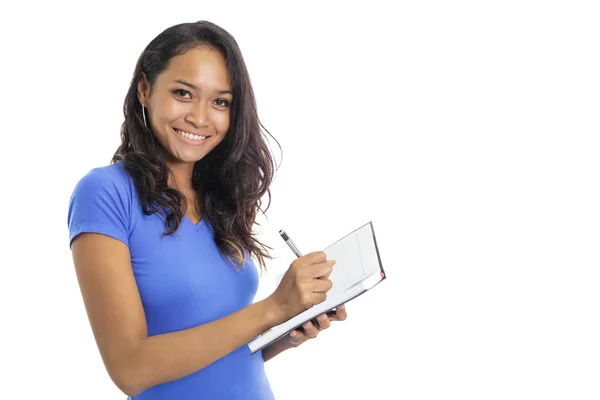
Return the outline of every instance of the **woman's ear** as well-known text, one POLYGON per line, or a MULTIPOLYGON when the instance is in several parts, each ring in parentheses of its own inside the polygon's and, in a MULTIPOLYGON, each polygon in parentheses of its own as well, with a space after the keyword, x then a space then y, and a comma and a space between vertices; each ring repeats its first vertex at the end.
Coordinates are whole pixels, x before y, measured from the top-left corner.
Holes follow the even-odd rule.
POLYGON ((149 84, 147 79, 145 73, 142 72, 142 75, 138 83, 137 90, 137 96, 140 103, 146 107, 147 107, 146 103, 150 95, 150 84, 149 84))

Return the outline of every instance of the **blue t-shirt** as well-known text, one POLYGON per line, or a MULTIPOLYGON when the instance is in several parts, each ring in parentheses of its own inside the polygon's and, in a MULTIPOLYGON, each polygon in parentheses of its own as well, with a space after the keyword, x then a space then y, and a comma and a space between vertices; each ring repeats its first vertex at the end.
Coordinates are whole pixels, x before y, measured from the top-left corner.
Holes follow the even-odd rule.
MULTIPOLYGON (((91 170, 78 182, 71 197, 68 219, 70 242, 79 234, 86 232, 96 232, 116 238, 129 246, 133 271, 144 309, 149 336, 187 329, 219 319, 252 304, 258 285, 258 273, 252 259, 247 256, 245 266, 238 271, 219 253, 214 240, 214 230, 204 217, 197 225, 185 217, 175 234, 161 237, 165 227, 164 218, 157 213, 148 216, 143 213, 134 184, 121 163, 91 170)), ((265 371, 261 351, 251 355, 248 345, 244 345, 208 366, 188 376, 150 388, 133 398, 138 400, 172 399, 237 399, 252 400, 274 399, 265 371)))

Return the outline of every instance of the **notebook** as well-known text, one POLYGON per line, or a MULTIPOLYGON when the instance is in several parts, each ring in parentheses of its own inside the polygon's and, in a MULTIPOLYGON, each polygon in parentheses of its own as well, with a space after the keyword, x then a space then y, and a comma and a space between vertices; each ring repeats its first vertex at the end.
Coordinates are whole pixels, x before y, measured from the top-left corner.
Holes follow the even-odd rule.
MULTIPOLYGON (((372 222, 370 222, 350 233, 323 250, 328 259, 334 259, 336 263, 329 278, 333 284, 332 288, 327 292, 327 297, 325 301, 316 305, 281 324, 270 329, 248 343, 252 354, 261 350, 306 322, 315 318, 319 315, 329 311, 340 305, 348 302, 371 289, 386 278, 381 261, 372 222)), ((277 286, 281 280, 283 274, 277 277, 277 286)))

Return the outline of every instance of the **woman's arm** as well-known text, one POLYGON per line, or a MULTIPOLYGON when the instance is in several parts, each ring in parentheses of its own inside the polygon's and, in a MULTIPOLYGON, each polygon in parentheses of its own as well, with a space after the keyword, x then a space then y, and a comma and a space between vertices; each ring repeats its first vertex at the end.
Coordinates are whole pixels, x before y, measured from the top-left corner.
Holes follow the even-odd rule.
POLYGON ((71 246, 76 272, 90 323, 103 360, 111 379, 127 395, 133 396, 151 387, 187 376, 205 367, 242 346, 265 331, 312 306, 325 300, 327 291, 331 289, 333 283, 328 279, 335 261, 326 259, 326 254, 321 251, 304 255, 293 262, 275 292, 265 299, 218 320, 188 329, 149 337, 143 307, 131 265, 129 249, 122 241, 105 235, 94 233, 83 233, 74 238, 71 246))
POLYGON ((269 297, 224 318, 186 330, 148 337, 145 315, 131 266, 129 249, 122 241, 100 234, 86 233, 78 236, 72 243, 73 257, 77 275, 89 320, 104 363, 112 380, 126 395, 133 396, 153 386, 184 377, 201 369, 238 348, 286 318, 280 315, 279 309, 269 297))

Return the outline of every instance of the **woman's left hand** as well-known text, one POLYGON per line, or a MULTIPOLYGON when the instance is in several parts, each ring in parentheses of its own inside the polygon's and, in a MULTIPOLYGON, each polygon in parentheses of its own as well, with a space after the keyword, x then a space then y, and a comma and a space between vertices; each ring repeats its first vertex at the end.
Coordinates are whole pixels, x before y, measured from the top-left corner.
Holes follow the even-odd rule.
POLYGON ((331 321, 344 321, 347 317, 345 306, 343 304, 331 311, 320 315, 316 318, 303 324, 301 328, 295 329, 293 330, 287 335, 289 343, 292 347, 296 347, 310 339, 316 338, 320 331, 329 328, 331 321))

